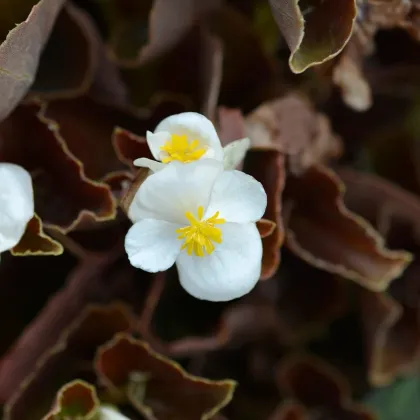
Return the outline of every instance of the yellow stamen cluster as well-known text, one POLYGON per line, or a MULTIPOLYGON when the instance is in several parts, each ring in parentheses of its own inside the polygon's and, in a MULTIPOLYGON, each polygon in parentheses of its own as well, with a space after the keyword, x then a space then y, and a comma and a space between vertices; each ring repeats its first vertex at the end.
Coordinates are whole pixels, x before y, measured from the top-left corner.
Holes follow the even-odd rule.
POLYGON ((168 163, 175 160, 180 161, 184 163, 188 163, 197 160, 204 155, 206 151, 205 148, 199 147, 200 145, 198 140, 194 140, 191 142, 189 142, 186 135, 175 135, 174 133, 169 141, 164 144, 165 145, 160 147, 160 150, 167 153, 168 156, 164 157, 162 160, 163 163, 168 163))
POLYGON ((226 223, 224 219, 218 217, 220 212, 216 212, 213 216, 205 220, 202 220, 205 211, 201 205, 198 209, 198 219, 195 218, 191 212, 186 212, 185 215, 190 223, 190 226, 177 229, 175 232, 179 234, 178 239, 184 240, 184 244, 181 246, 181 250, 187 249, 188 255, 192 255, 193 251, 196 256, 203 257, 206 251, 210 255, 215 249, 213 242, 218 243, 222 243, 222 230, 214 225, 226 223))

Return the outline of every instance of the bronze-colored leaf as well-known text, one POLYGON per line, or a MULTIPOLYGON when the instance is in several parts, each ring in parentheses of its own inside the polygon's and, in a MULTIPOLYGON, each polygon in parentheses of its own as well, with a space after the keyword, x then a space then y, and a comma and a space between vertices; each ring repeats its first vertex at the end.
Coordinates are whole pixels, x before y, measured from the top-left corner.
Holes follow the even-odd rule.
POLYGON ((291 208, 286 235, 287 239, 286 244, 290 250, 310 264, 352 280, 371 290, 378 291, 385 290, 391 281, 400 275, 411 261, 411 255, 403 251, 391 251, 386 248, 383 239, 366 220, 348 210, 343 203, 344 186, 336 175, 331 171, 321 166, 313 166, 300 176, 291 176, 288 180, 285 192, 285 198, 287 205, 291 208))
MULTIPOLYGON (((397 185, 383 178, 373 174, 365 173, 348 168, 338 168, 337 172, 347 188, 344 197, 346 205, 352 210, 361 215, 375 225, 381 234, 386 237, 389 234, 392 220, 402 221, 410 226, 411 235, 420 237, 420 227, 418 217, 420 210, 420 201, 417 196, 403 189, 397 185)), ((404 162, 408 165, 407 161, 404 162)))
POLYGON ((304 96, 297 93, 291 93, 276 100, 264 103, 246 116, 245 123, 245 132, 254 147, 261 148, 275 149, 288 156, 291 172, 301 172, 315 163, 323 163, 340 155, 342 147, 339 138, 333 134, 328 120, 325 115, 318 113, 304 96))
MULTIPOLYGON (((40 54, 49 36, 55 20, 60 10, 64 3, 64 0, 40 0, 32 9, 28 16, 23 17, 23 21, 13 28, 17 22, 13 16, 10 20, 11 29, 3 43, 0 46, 0 89, 2 93, 2 99, 0 109, 0 121, 7 117, 23 97, 33 82, 37 71, 40 54)), ((3 5, 8 9, 3 13, 3 6, 1 9, 2 20, 5 16, 9 16, 10 11, 15 11, 15 4, 8 3, 3 5)), ((31 0, 31 4, 35 3, 31 0)))
POLYGON ((375 293, 365 290, 360 292, 360 300, 363 324, 365 333, 369 367, 368 373, 370 382, 376 386, 382 386, 391 383, 396 373, 403 369, 408 369, 413 362, 413 354, 419 346, 417 335, 418 331, 406 327, 402 318, 403 312, 401 305, 391 297, 383 293, 375 293))
POLYGON ((259 231, 261 238, 263 239, 271 235, 274 231, 276 227, 276 223, 270 220, 264 219, 260 219, 262 220, 257 221, 257 227, 259 231))
POLYGON ((31 94, 48 98, 66 98, 79 96, 87 91, 92 83, 97 65, 97 50, 100 39, 96 29, 90 17, 83 11, 72 4, 68 2, 58 17, 41 57, 37 74, 34 83, 31 88, 31 94))
POLYGON ((36 215, 29 221, 24 234, 19 243, 10 251, 14 255, 20 256, 37 255, 59 255, 63 253, 63 246, 58 242, 49 236, 45 234, 42 225, 40 218, 36 215))
POLYGON ((115 127, 122 127, 135 133, 144 134, 149 127, 146 119, 141 118, 132 112, 128 112, 123 108, 101 104, 87 97, 82 97, 71 100, 57 100, 42 104, 40 114, 51 122, 56 127, 59 134, 65 141, 69 149, 83 164, 86 176, 95 180, 100 180, 110 172, 117 170, 125 169, 124 165, 117 159, 111 140, 112 134, 115 127))
MULTIPOLYGON (((360 302, 361 318, 364 330, 367 356, 369 381, 376 386, 388 385, 398 376, 407 372, 420 361, 420 329, 418 280, 419 272, 419 264, 416 257, 402 275, 392 283, 386 294, 360 291, 360 302)), ((420 228, 418 218, 420 202, 418 197, 383 179, 371 174, 365 174, 346 168, 339 171, 347 187, 345 199, 348 206, 370 220, 385 238, 389 247, 394 248, 401 247, 410 251, 417 257, 419 250, 420 228)))
POLYGON ((304 356, 291 356, 283 361, 279 367, 277 378, 279 389, 288 396, 298 400, 307 408, 309 413, 318 413, 319 417, 323 416, 340 419, 374 420, 375 416, 366 408, 352 401, 351 396, 350 388, 346 378, 339 373, 336 369, 319 359, 314 357, 304 356))
POLYGON ((144 342, 136 340, 125 334, 118 334, 115 338, 101 348, 97 355, 97 372, 103 384, 115 391, 124 390, 132 405, 144 416, 150 420, 180 419, 207 420, 211 418, 231 400, 236 384, 231 380, 214 381, 193 376, 187 373, 176 363, 156 353, 144 342))
POLYGON ((133 161, 138 158, 145 157, 145 158, 154 159, 152 156, 145 138, 118 127, 116 127, 112 135, 112 143, 118 159, 132 170, 138 169, 133 165, 133 161))
POLYGON ((406 271, 402 277, 396 280, 390 289, 390 294, 382 294, 365 291, 360 293, 360 307, 365 335, 368 365, 368 376, 371 383, 375 386, 381 386, 388 385, 400 375, 410 373, 418 364, 420 360, 420 305, 418 287, 419 266, 416 260, 406 271))
POLYGON ((0 156, 1 160, 13 162, 21 165, 32 173, 35 195, 35 209, 46 227, 56 228, 66 233, 83 224, 87 225, 95 223, 114 219, 116 214, 116 204, 111 194, 110 188, 106 184, 93 181, 86 177, 82 164, 70 151, 61 134, 60 127, 50 120, 44 117, 36 106, 20 106, 0 126, 0 156))
POLYGON ((56 399, 50 413, 48 413, 42 420, 59 420, 65 418, 75 418, 83 420, 93 420, 97 419, 99 403, 95 388, 87 382, 79 380, 74 380, 64 385, 57 393, 56 399))
MULTIPOLYGON (((10 393, 13 388, 15 392, 5 405, 4 420, 30 420, 34 418, 40 418, 47 413, 52 404, 57 389, 68 381, 86 374, 85 369, 91 370, 87 362, 92 359, 97 348, 110 339, 118 332, 124 331, 132 327, 133 320, 132 315, 126 308, 119 305, 101 306, 90 306, 85 308, 81 315, 74 320, 71 325, 64 330, 53 347, 49 349, 37 363, 34 370, 34 364, 32 364, 32 371, 19 388, 8 387, 10 393)), ((26 353, 31 347, 26 345, 25 349, 26 353)))
POLYGON ((324 62, 339 54, 350 38, 357 12, 355 0, 308 0, 304 1, 290 0, 283 1, 279 0, 270 0, 271 5, 275 19, 291 51, 289 61, 290 69, 295 73, 301 73, 310 67, 324 62))
POLYGON ((277 224, 272 234, 263 239, 263 257, 261 278, 266 279, 272 276, 278 268, 280 261, 280 251, 284 238, 283 222, 281 218, 281 196, 283 191, 285 180, 284 155, 274 150, 251 150, 246 156, 243 170, 261 182, 267 194, 267 206, 266 211, 263 217, 277 224))

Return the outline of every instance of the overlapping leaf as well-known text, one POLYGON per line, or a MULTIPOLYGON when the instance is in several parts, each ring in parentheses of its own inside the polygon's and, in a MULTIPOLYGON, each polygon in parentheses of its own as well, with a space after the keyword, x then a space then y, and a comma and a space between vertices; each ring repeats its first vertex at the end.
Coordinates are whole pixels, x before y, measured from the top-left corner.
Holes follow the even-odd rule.
POLYGON ((410 254, 403 251, 393 251, 386 248, 383 238, 372 227, 368 222, 346 208, 343 201, 344 186, 336 175, 331 171, 321 166, 313 166, 302 175, 290 177, 286 185, 285 195, 286 205, 290 206, 290 212, 287 229, 287 247, 301 258, 319 268, 335 273, 359 283, 370 290, 379 291, 385 290, 391 281, 402 273, 411 260, 410 254))
MULTIPOLYGON (((419 266, 416 259, 400 277, 393 282, 387 294, 361 292, 360 300, 369 366, 368 372, 371 383, 378 385, 390 384, 397 375, 408 371, 420 361, 420 301, 418 291, 418 280, 419 266)), ((419 251, 418 239, 420 230, 417 215, 420 208, 420 204, 417 197, 380 178, 371 175, 358 173, 348 169, 342 169, 340 173, 347 186, 346 201, 350 207, 371 220, 384 236, 389 246, 394 247, 402 247, 412 252, 416 258, 419 251)))
MULTIPOLYGON (((308 417, 315 415, 342 419, 375 420, 374 415, 366 408, 352 401, 349 385, 344 377, 331 366, 316 358, 301 356, 297 356, 284 359, 279 368, 277 377, 279 389, 289 397, 296 399, 304 405, 308 411, 308 417)), ((292 413, 300 417, 304 414, 293 408, 292 413)), ((290 412, 290 408, 286 411, 290 412)))
POLYGON ((54 405, 49 414, 47 414, 42 420, 58 420, 62 418, 80 418, 84 420, 94 420, 98 418, 99 401, 97 397, 95 389, 92 385, 80 380, 75 380, 65 385, 58 391, 54 405))
POLYGON ((151 420, 180 419, 199 419, 206 420, 211 418, 230 401, 236 384, 230 380, 218 381, 212 381, 192 376, 187 373, 176 363, 157 354, 144 342, 136 340, 125 334, 119 334, 110 342, 104 345, 98 353, 96 366, 101 382, 115 391, 119 389, 125 392, 130 402, 142 415, 151 420))
POLYGON ((73 229, 82 222, 87 224, 97 221, 111 220, 115 217, 116 205, 109 188, 106 184, 96 182, 86 177, 84 169, 81 163, 70 151, 61 134, 61 129, 52 121, 45 118, 36 106, 19 106, 0 126, 0 160, 18 163, 32 173, 35 195, 35 209, 45 225, 57 228, 65 232, 73 229))
MULTIPOLYGON (((96 348, 110 339, 117 333, 132 328, 132 315, 124 308, 118 305, 106 307, 90 306, 63 331, 53 346, 44 353, 41 359, 32 361, 28 376, 22 384, 20 389, 10 386, 6 388, 5 378, 2 374, 3 396, 6 391, 10 393, 12 389, 16 390, 6 406, 4 419, 16 420, 33 419, 37 412, 39 418, 46 414, 54 401, 55 394, 59 388, 70 380, 83 375, 84 369, 90 370, 89 366, 82 364, 93 360, 96 348), (38 362, 34 371, 34 361, 38 362)), ((16 378, 9 379, 16 383, 16 378)), ((29 347, 24 349, 27 353, 29 347)), ((49 338, 54 344, 54 339, 49 338)))
POLYGON ((46 234, 45 233, 42 227, 42 223, 39 217, 36 215, 29 221, 24 234, 20 241, 11 251, 13 255, 25 256, 32 255, 59 255, 63 252, 63 248, 61 244, 46 234))

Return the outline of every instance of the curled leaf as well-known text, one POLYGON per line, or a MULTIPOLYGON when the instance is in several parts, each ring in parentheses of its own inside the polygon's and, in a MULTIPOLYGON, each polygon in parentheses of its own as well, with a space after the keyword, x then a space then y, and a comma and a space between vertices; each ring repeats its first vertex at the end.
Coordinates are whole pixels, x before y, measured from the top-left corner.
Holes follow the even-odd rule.
POLYGON ((335 418, 345 418, 361 420, 375 420, 374 415, 365 407, 352 401, 350 389, 349 385, 345 377, 340 374, 336 369, 319 359, 314 357, 304 356, 291 356, 283 360, 278 370, 277 381, 279 388, 288 396, 298 400, 308 409, 308 413, 316 413, 320 416, 335 418))
POLYGON ((383 386, 391 383, 397 373, 405 370, 409 370, 416 361, 413 357, 413 353, 419 352, 420 347, 417 328, 413 329, 407 325, 403 316, 403 309, 399 303, 390 296, 382 293, 375 293, 368 291, 363 291, 360 295, 360 300, 363 324, 366 340, 366 346, 368 357, 369 368, 368 373, 370 382, 376 386, 383 386))
POLYGON ((257 227, 260 233, 261 238, 263 239, 271 235, 274 231, 276 227, 276 223, 270 220, 264 219, 262 219, 257 222, 257 227))
POLYGON ((119 160, 129 168, 132 170, 138 169, 133 164, 133 160, 143 157, 153 159, 145 138, 137 135, 119 127, 116 127, 112 135, 112 143, 116 154, 119 160))
POLYGON ((400 275, 411 261, 411 255, 403 251, 392 251, 386 248, 383 239, 366 220, 348 210, 343 203, 344 187, 339 178, 331 171, 321 166, 313 166, 300 176, 293 176, 289 178, 286 186, 285 199, 291 209, 286 234, 288 248, 297 255, 312 265, 352 280, 371 290, 378 291, 385 290, 391 281, 400 275))
POLYGON ((17 163, 32 173, 35 196, 35 209, 45 226, 55 228, 64 232, 68 232, 83 224, 88 225, 97 222, 115 219, 116 205, 109 188, 106 184, 94 181, 86 177, 82 163, 71 152, 61 134, 59 126, 44 116, 36 106, 19 106, 0 126, 0 159, 6 161, 17 163))
POLYGON ((17 245, 10 251, 14 255, 22 256, 35 255, 59 255, 63 253, 63 249, 62 245, 44 233, 41 220, 36 214, 29 222, 26 228, 26 230, 18 245, 17 245))
POLYGON ((267 194, 267 206, 264 218, 271 221, 276 224, 272 234, 263 238, 263 257, 261 278, 266 279, 270 277, 274 274, 280 263, 280 249, 284 238, 283 225, 281 217, 281 195, 284 187, 285 179, 284 155, 274 150, 253 150, 251 149, 246 156, 243 170, 262 183, 267 194))
POLYGON ((63 418, 74 418, 86 420, 96 420, 97 418, 99 403, 95 388, 91 385, 84 381, 79 380, 75 380, 65 385, 59 390, 53 407, 50 413, 45 416, 42 420, 59 420, 63 418))
POLYGON ((196 420, 207 420, 211 418, 231 400, 235 386, 235 382, 227 380, 221 381, 213 381, 193 376, 187 373, 176 363, 156 353, 144 342, 136 340, 125 334, 118 334, 115 338, 101 348, 97 355, 96 369, 102 383, 115 392, 123 389, 131 403, 148 420, 163 420, 177 418, 196 420))
POLYGON ((40 55, 44 46, 47 41, 56 18, 60 10, 64 3, 64 0, 40 0, 32 9, 26 20, 20 23, 10 31, 5 40, 0 46, 0 89, 2 93, 2 98, 0 108, 0 122, 8 116, 24 96, 33 82, 37 71, 40 55))
MULTIPOLYGON (((63 331, 60 337, 55 339, 55 345, 48 349, 34 366, 34 360, 31 364, 30 374, 20 386, 8 386, 3 382, 3 392, 16 390, 5 406, 4 420, 32 420, 35 412, 45 415, 51 406, 58 388, 81 374, 85 363, 92 359, 97 348, 113 337, 115 333, 127 330, 132 326, 133 320, 131 312, 121 305, 99 306, 90 305, 86 308, 79 317, 73 320, 72 324, 63 331)), ((31 346, 26 345, 24 349, 26 353, 31 346)), ((16 377, 9 378, 16 383, 16 377)))
POLYGON ((290 69, 295 73, 301 73, 311 66, 323 63, 340 53, 350 38, 357 12, 355 0, 309 0, 305 1, 291 0, 270 0, 274 17, 291 51, 289 62, 290 69))

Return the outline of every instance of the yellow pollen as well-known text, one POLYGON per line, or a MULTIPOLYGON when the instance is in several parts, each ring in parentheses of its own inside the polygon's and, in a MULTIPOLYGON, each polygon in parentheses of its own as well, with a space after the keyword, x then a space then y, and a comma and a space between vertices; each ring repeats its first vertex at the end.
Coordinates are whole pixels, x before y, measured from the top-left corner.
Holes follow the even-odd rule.
POLYGON ((197 160, 204 155, 206 151, 205 148, 199 147, 199 140, 194 140, 189 142, 186 135, 178 135, 174 134, 169 141, 167 141, 164 145, 160 147, 160 150, 166 152, 168 156, 164 157, 162 160, 163 163, 168 163, 175 160, 180 161, 184 163, 188 163, 197 160))
POLYGON ((220 244, 222 241, 222 230, 214 225, 224 224, 225 220, 221 218, 218 218, 220 212, 216 212, 213 216, 205 220, 202 220, 204 214, 204 210, 202 206, 198 206, 198 218, 197 220, 191 212, 186 212, 185 215, 191 225, 175 230, 179 234, 178 239, 185 240, 180 250, 187 249, 188 255, 192 255, 193 251, 196 256, 203 257, 206 253, 210 255, 215 249, 213 242, 220 244))

